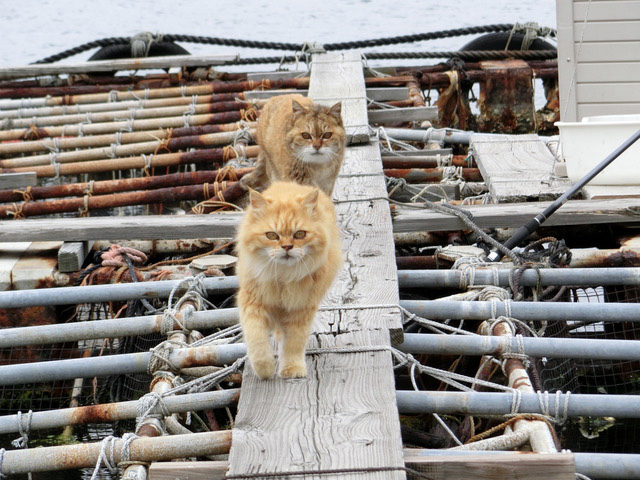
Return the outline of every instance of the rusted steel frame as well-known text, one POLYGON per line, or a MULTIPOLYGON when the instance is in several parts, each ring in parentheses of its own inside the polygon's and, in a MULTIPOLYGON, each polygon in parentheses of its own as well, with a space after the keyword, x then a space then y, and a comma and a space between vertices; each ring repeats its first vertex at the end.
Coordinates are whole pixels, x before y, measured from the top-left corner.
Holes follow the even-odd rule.
POLYGON ((161 128, 170 128, 201 125, 238 122, 242 120, 255 121, 256 113, 251 107, 246 110, 219 113, 215 114, 187 115, 179 117, 172 117, 126 121, 111 122, 95 124, 81 124, 53 127, 26 129, 17 129, 0 131, 0 141, 66 136, 76 136, 112 133, 123 131, 140 131, 161 128))
MULTIPOLYGON (((397 75, 415 75, 419 77, 422 75, 426 75, 435 73, 439 73, 451 70, 451 66, 444 63, 430 66, 406 67, 400 67, 396 69, 397 75)), ((524 60, 534 71, 538 78, 540 72, 551 72, 555 71, 557 76, 557 60, 524 60)), ((480 70, 480 62, 465 62, 462 70, 463 72, 480 70)))
POLYGON ((203 205, 198 205, 191 210, 188 214, 207 214, 219 209, 220 205, 215 205, 215 202, 232 202, 240 198, 249 191, 247 188, 242 182, 236 182, 219 193, 214 196, 203 205), (209 205, 205 204, 209 202, 209 205))
POLYGON ((571 249, 572 255, 570 265, 571 268, 623 267, 640 267, 640 249, 629 247, 622 247, 619 249, 571 249))
MULTIPOLYGON (((4 160, 0 160, 0 167, 11 168, 46 165, 51 163, 52 159, 61 164, 65 163, 82 162, 92 160, 105 160, 110 158, 125 157, 144 154, 176 152, 193 147, 207 147, 231 144, 236 137, 237 131, 233 131, 193 136, 159 139, 148 142, 140 142, 124 145, 112 144, 110 148, 106 147, 73 151, 58 153, 53 156, 49 154, 35 155, 4 160)), ((255 130, 251 129, 250 134, 255 136, 255 130)))
MULTIPOLYGON (((422 168, 433 168, 443 165, 442 157, 449 157, 446 155, 441 157, 440 162, 437 156, 394 156, 391 155, 382 157, 383 169, 399 169, 422 168)), ((465 167, 470 167, 467 156, 463 155, 453 155, 449 163, 454 166, 465 167)))
POLYGON ((218 113, 248 109, 253 103, 230 101, 228 102, 204 103, 152 108, 127 109, 104 112, 90 112, 67 115, 44 116, 29 118, 10 119, 9 123, 12 129, 23 128, 68 125, 76 123, 104 123, 125 120, 152 119, 181 116, 186 114, 191 115, 199 115, 213 113, 218 113))
POLYGON ((415 78, 414 80, 407 82, 406 86, 409 92, 409 97, 414 107, 425 107, 426 105, 425 101, 423 97, 422 92, 419 81, 415 78))
MULTIPOLYGON (((441 168, 424 168, 422 169, 415 168, 411 169, 384 169, 384 174, 391 177, 404 179, 409 183, 423 183, 440 182, 444 177, 443 173, 445 169, 441 168)), ((460 174, 465 181, 483 181, 482 176, 478 168, 462 168, 460 174)))
MULTIPOLYGON (((225 431, 192 433, 187 435, 168 435, 152 438, 139 438, 132 441, 129 446, 130 460, 144 462, 170 460, 175 458, 196 457, 226 453, 230 451, 232 434, 230 430, 225 431)), ((84 443, 69 445, 31 449, 9 450, 4 453, 3 473, 8 475, 32 472, 40 472, 94 467, 99 457, 103 443, 84 443)), ((115 464, 121 463, 122 459, 123 439, 114 439, 113 458, 115 464)))
POLYGON ((128 100, 121 102, 110 102, 90 104, 84 104, 68 105, 53 107, 44 107, 9 109, 0 109, 0 118, 21 118, 48 117, 60 115, 70 115, 91 112, 109 112, 118 110, 141 109, 147 109, 195 104, 204 104, 224 102, 233 102, 237 99, 244 100, 245 97, 244 92, 233 93, 180 97, 153 99, 128 100))
MULTIPOLYGON (((30 200, 37 200, 66 197, 90 195, 100 195, 139 190, 149 190, 167 187, 209 183, 214 182, 222 174, 221 170, 205 170, 193 172, 179 173, 155 176, 66 184, 36 187, 21 191, 17 190, 0 190, 0 203, 15 202, 25 200, 25 196, 30 200)), ((236 178, 240 178, 251 172, 254 168, 241 168, 232 171, 236 178)))
MULTIPOLYGON (((78 211, 84 213, 98 209, 137 205, 160 204, 169 204, 177 202, 193 200, 200 201, 209 199, 211 194, 227 187, 227 182, 214 182, 197 185, 162 188, 153 190, 124 193, 86 196, 82 198, 68 198, 57 200, 24 203, 20 205, 0 205, 0 219, 9 217, 18 218, 78 211)), ((230 182, 232 185, 236 182, 230 182)))
POLYGON ((400 108, 410 107, 414 106, 412 99, 406 99, 404 100, 397 100, 380 102, 370 103, 368 106, 368 110, 380 110, 385 108, 385 106, 400 108))
POLYGON ((392 86, 405 87, 408 82, 415 81, 415 77, 411 75, 406 75, 402 76, 378 77, 365 77, 365 83, 366 87, 387 86, 392 86))
MULTIPOLYGON (((55 89, 35 89, 30 92, 30 96, 43 97, 49 95, 56 95, 46 100, 45 106, 52 106, 93 103, 102 103, 112 101, 134 100, 152 98, 164 98, 223 93, 240 92, 258 89, 309 88, 309 76, 300 78, 272 80, 223 82, 217 81, 203 83, 199 82, 194 85, 184 85, 180 87, 170 86, 166 88, 153 88, 133 90, 118 90, 119 86, 102 86, 87 88, 82 87, 76 88, 88 93, 77 94, 74 87, 68 87, 63 90, 55 89), (104 92, 102 93, 89 93, 90 92, 104 92)), ((0 99, 4 92, 0 89, 0 99)))
MULTIPOLYGON (((51 428, 59 428, 71 425, 98 423, 107 423, 136 418, 137 401, 125 401, 123 402, 93 405, 37 412, 33 412, 30 422, 31 431, 51 428)), ((164 404, 170 413, 185 413, 189 411, 210 408, 220 408, 237 403, 241 389, 228 389, 216 391, 180 395, 164 398, 164 404)), ((17 414, 0 417, 0 434, 5 434, 18 432, 17 414)))
MULTIPOLYGON (((34 171, 38 177, 54 177, 58 175, 73 175, 85 173, 107 172, 128 169, 142 169, 190 164, 202 164, 219 165, 223 162, 237 157, 238 153, 231 149, 223 149, 217 148, 196 150, 190 152, 150 155, 145 158, 141 156, 118 159, 63 164, 31 167, 24 167, 13 169, 5 169, 5 173, 11 173, 25 171, 34 171)), ((259 146, 248 146, 244 151, 247 157, 257 157, 259 146)))
POLYGON ((431 255, 429 256, 396 256, 396 265, 399 270, 407 270, 430 269, 438 269, 438 260, 435 256, 431 255))
MULTIPOLYGON (((147 141, 151 139, 162 139, 180 137, 232 131, 236 131, 243 126, 236 122, 225 124, 208 124, 197 126, 141 131, 143 132, 130 132, 87 136, 83 137, 44 139, 0 144, 0 155, 7 156, 11 154, 44 151, 52 151, 103 146, 108 146, 112 144, 127 144, 147 141)), ((27 138, 38 137, 38 128, 34 131, 28 131, 27 138)), ((256 126, 256 122, 250 122, 246 124, 252 129, 256 126)), ((42 135, 46 137, 46 132, 41 131, 42 135)))

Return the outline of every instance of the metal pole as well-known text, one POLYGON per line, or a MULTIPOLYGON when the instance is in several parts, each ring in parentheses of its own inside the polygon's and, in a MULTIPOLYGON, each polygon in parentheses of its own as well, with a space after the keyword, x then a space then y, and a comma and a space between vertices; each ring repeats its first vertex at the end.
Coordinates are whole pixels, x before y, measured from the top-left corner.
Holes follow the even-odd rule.
MULTIPOLYGON (((151 354, 150 352, 73 359, 6 365, 0 366, 0 386, 21 384, 50 382, 56 380, 66 380, 78 378, 88 378, 112 375, 140 373, 146 372, 151 354)), ((228 365, 246 354, 246 348, 244 343, 190 348, 184 348, 173 350, 169 356, 171 363, 179 368, 183 368, 193 366, 228 365)))
POLYGON ((433 413, 448 414, 481 415, 504 415, 514 413, 527 413, 542 414, 558 417, 563 417, 566 404, 566 414, 571 417, 582 416, 612 416, 618 418, 640 418, 640 395, 609 395, 571 394, 567 403, 567 393, 556 394, 552 393, 548 395, 549 412, 542 410, 541 403, 545 404, 545 396, 532 393, 521 393, 521 400, 520 407, 517 412, 512 411, 514 395, 510 393, 480 392, 405 391, 404 391, 397 391, 396 395, 399 412, 403 414, 433 413))
MULTIPOLYGON (((551 286, 573 285, 577 286, 632 285, 640 285, 640 268, 582 268, 560 269, 546 268, 537 270, 530 269, 523 271, 519 279, 519 284, 527 287, 536 286, 539 280, 542 285, 551 286)), ((508 286, 511 270, 507 268, 475 268, 470 276, 461 270, 398 270, 399 287, 404 288, 431 287, 446 288, 463 288, 464 284, 483 285, 495 285, 495 277, 497 273, 498 286, 508 286)))
POLYGON ((525 351, 520 351, 516 339, 499 336, 444 335, 438 334, 410 334, 404 333, 404 342, 396 347, 403 352, 415 354, 452 355, 499 355, 507 352, 522 353, 531 357, 555 357, 579 359, 608 360, 640 361, 640 347, 637 340, 613 340, 562 338, 523 337, 521 340, 525 351))
POLYGON ((402 300, 399 304, 409 311, 423 317, 435 320, 452 319, 484 320, 500 316, 511 316, 520 320, 544 320, 605 322, 603 321, 620 322, 640 322, 640 304, 606 303, 584 303, 562 302, 551 303, 541 302, 528 302, 500 301, 492 302, 470 301, 424 301, 402 300))
MULTIPOLYGON (((168 460, 176 458, 193 457, 228 453, 231 445, 231 430, 214 432, 202 432, 189 434, 154 437, 141 437, 132 441, 130 445, 130 460, 145 462, 168 460)), ((6 451, 2 468, 2 474, 15 474, 84 468, 95 466, 102 447, 102 442, 6 451)), ((122 462, 122 439, 116 439, 114 449, 114 464, 122 462)))
MULTIPOLYGON (((58 343, 93 339, 122 337, 161 332, 162 314, 152 316, 126 317, 113 319, 38 326, 9 328, 0 330, 0 348, 6 348, 42 344, 58 343)), ((188 330, 195 330, 208 328, 227 327, 238 323, 239 315, 237 307, 224 309, 194 312, 186 316, 179 313, 175 315, 188 330)), ((176 330, 179 325, 175 325, 176 330)))
MULTIPOLYGON (((570 454, 574 455, 576 472, 592 478, 613 479, 640 479, 640 454, 587 453, 573 452, 570 454)), ((516 451, 478 451, 443 449, 404 449, 405 457, 422 456, 448 456, 455 457, 460 456, 464 457, 478 455, 503 455, 507 454, 516 455, 522 455, 522 452, 516 451)))
MULTIPOLYGON (((59 305, 83 303, 97 303, 113 301, 123 301, 144 298, 164 298, 168 297, 173 288, 179 284, 180 280, 169 280, 167 281, 143 282, 122 284, 96 285, 80 287, 68 287, 0 292, 0 308, 19 308, 42 305, 59 305)), ((234 293, 238 285, 236 277, 208 277, 203 280, 205 288, 209 291, 218 294, 234 293)))
MULTIPOLYGON (((104 423, 136 418, 138 401, 128 401, 117 403, 103 404, 37 412, 32 413, 29 429, 34 430, 65 427, 65 426, 89 423, 104 423)), ((170 413, 185 413, 191 411, 220 408, 228 406, 237 402, 241 389, 229 389, 225 390, 188 394, 166 396, 163 400, 164 405, 170 413)), ((0 434, 19 432, 19 423, 17 415, 0 416, 0 434)))

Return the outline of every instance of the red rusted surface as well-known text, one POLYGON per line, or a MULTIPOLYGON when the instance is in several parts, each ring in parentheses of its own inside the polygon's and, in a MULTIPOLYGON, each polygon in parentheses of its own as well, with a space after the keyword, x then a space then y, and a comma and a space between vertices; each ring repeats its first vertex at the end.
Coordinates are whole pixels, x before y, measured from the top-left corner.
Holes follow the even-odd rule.
MULTIPOLYGON (((443 178, 443 168, 421 169, 414 168, 412 169, 384 169, 385 175, 396 178, 403 178, 409 183, 429 183, 440 182, 443 178)), ((483 181, 480 171, 476 168, 463 168, 461 174, 462 178, 466 181, 483 181)))
POLYGON ((117 404, 102 404, 98 405, 93 405, 78 407, 73 409, 70 420, 69 425, 97 423, 104 423, 113 422, 119 419, 118 413, 117 404))
POLYGON ((585 255, 581 254, 579 258, 575 257, 572 259, 571 266, 573 268, 579 267, 584 268, 611 267, 640 267, 640 252, 637 250, 623 249, 616 250, 594 250, 593 254, 585 255))
POLYGON ((438 266, 438 262, 434 256, 401 256, 396 258, 396 265, 399 270, 411 270, 432 269, 436 269, 438 266))
POLYGON ((511 133, 526 133, 533 132, 535 128, 533 97, 532 71, 528 64, 521 60, 509 60, 505 61, 487 61, 479 62, 487 77, 480 84, 480 93, 478 102, 480 110, 478 121, 479 131, 488 132, 511 133))
MULTIPOLYGON (((404 157, 396 156, 383 156, 382 161, 384 169, 397 169, 420 168, 436 168, 438 165, 438 160, 436 157, 422 156, 408 156, 404 157)), ((451 162, 453 166, 469 166, 465 155, 454 155, 451 162)))
POLYGON ((407 83, 406 86, 409 92, 409 97, 413 107, 425 107, 426 105, 422 93, 418 79, 415 79, 407 83))
MULTIPOLYGON (((218 195, 216 195, 209 200, 212 202, 219 201, 232 202, 240 198, 248 192, 247 187, 241 182, 237 182, 230 186, 218 195)), ((197 209, 197 211, 193 209, 188 213, 192 214, 196 213, 199 214, 207 214, 220 208, 216 206, 210 206, 204 205, 201 209, 197 209)))

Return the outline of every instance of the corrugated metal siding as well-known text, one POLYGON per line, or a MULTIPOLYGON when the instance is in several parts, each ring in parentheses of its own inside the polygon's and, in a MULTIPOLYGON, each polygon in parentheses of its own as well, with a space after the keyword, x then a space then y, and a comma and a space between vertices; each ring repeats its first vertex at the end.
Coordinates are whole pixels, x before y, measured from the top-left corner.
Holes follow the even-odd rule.
POLYGON ((556 0, 558 31, 558 53, 561 111, 562 121, 577 121, 585 116, 615 114, 640 114, 640 0, 556 0))

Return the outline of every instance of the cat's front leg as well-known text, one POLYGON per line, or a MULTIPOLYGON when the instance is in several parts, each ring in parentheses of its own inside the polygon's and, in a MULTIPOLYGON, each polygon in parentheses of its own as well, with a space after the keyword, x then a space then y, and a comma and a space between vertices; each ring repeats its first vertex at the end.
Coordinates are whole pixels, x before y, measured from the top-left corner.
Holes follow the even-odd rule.
POLYGON ((283 327, 284 336, 282 341, 280 373, 280 376, 284 378, 299 378, 306 377, 307 371, 306 367, 305 354, 306 346, 316 310, 316 309, 296 312, 290 315, 288 320, 283 327))
POLYGON ((275 359, 269 336, 270 330, 266 320, 266 315, 257 308, 246 308, 241 310, 241 322, 249 359, 254 370, 258 377, 264 380, 272 378, 274 375, 276 366, 275 359))

